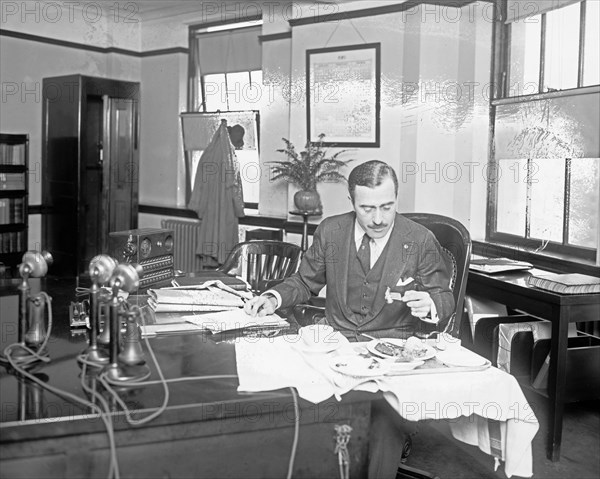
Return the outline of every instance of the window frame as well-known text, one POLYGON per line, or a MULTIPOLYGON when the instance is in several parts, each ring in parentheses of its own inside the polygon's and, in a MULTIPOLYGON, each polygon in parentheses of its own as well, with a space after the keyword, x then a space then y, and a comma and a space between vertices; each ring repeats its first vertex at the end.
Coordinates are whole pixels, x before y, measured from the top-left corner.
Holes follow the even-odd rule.
MULTIPOLYGON (((226 108, 225 110, 219 110, 211 111, 206 108, 206 104, 205 79, 207 76, 216 75, 216 74, 201 75, 199 80, 200 88, 200 97, 199 95, 201 109, 199 111, 206 113, 217 112, 215 111, 232 112, 242 111, 238 109, 231 109, 229 98, 228 75, 245 73, 248 76, 249 84, 255 83, 252 78, 252 74, 258 72, 262 74, 262 70, 247 70, 219 73, 219 75, 224 75, 224 86, 226 94, 227 95, 225 100, 226 108)), ((253 111, 256 109, 249 109, 243 111, 253 111)))
MULTIPOLYGON (((500 159, 495 158, 496 110, 498 106, 514 103, 518 103, 592 93, 600 93, 600 85, 582 86, 583 79, 586 0, 580 2, 577 87, 557 91, 543 92, 544 84, 544 68, 546 21, 546 13, 542 13, 538 92, 533 94, 509 96, 511 79, 510 81, 511 23, 505 24, 507 2, 502 2, 502 8, 494 23, 492 57, 491 83, 498 87, 493 89, 493 96, 490 100, 490 126, 489 165, 493 171, 498 171, 500 159)), ((486 241, 510 245, 537 253, 542 251, 571 257, 590 262, 596 262, 598 245, 594 248, 568 244, 569 224, 569 202, 570 186, 567 182, 569 173, 568 163, 573 159, 565 159, 565 199, 563 203, 562 242, 549 241, 528 237, 529 231, 527 227, 530 220, 531 213, 526 206, 526 227, 524 236, 497 231, 498 208, 498 181, 488 181, 487 188, 486 229, 486 241)), ((528 181, 528 192, 531 185, 528 181)), ((528 157, 528 161, 534 160, 528 157)))

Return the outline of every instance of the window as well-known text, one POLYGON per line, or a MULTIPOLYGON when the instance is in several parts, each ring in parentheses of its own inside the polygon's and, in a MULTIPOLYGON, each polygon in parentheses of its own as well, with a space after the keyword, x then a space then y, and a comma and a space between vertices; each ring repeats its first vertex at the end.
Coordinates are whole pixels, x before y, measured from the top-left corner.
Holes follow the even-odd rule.
MULTIPOLYGON (((257 207, 259 199, 259 185, 260 177, 258 131, 258 112, 262 98, 262 64, 260 44, 258 38, 262 31, 260 18, 256 18, 242 23, 229 25, 226 29, 221 26, 215 31, 202 25, 190 27, 190 52, 188 106, 188 112, 210 112, 233 113, 239 113, 240 117, 248 118, 248 114, 257 121, 249 128, 247 124, 244 129, 247 138, 243 144, 233 138, 237 158, 239 162, 245 203, 247 207, 257 207), (254 141, 247 141, 250 134, 254 141)), ((199 149, 189 154, 186 165, 188 173, 187 187, 189 192, 194 184, 197 165, 203 150, 199 149)), ((237 126, 228 120, 228 127, 237 126)))
POLYGON ((510 0, 504 4, 506 23, 498 26, 496 37, 496 56, 499 60, 494 73, 500 87, 492 103, 493 132, 491 165, 494 173, 489 180, 488 224, 487 239, 535 249, 553 251, 589 260, 595 260, 598 244, 600 192, 600 88, 598 32, 600 28, 599 1, 558 0, 539 2, 510 0))
POLYGON ((204 112, 229 111, 252 110, 257 110, 261 99, 262 91, 262 70, 249 71, 206 75, 201 78, 201 103, 204 112))

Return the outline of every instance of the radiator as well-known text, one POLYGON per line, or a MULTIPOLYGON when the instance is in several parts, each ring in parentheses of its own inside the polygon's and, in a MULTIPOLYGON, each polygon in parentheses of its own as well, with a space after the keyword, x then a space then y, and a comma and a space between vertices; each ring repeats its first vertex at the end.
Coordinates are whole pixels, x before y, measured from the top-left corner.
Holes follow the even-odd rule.
POLYGON ((171 229, 174 233, 174 269, 186 272, 192 272, 199 271, 201 267, 200 257, 196 255, 198 234, 201 222, 168 219, 161 221, 161 227, 165 229, 171 229))

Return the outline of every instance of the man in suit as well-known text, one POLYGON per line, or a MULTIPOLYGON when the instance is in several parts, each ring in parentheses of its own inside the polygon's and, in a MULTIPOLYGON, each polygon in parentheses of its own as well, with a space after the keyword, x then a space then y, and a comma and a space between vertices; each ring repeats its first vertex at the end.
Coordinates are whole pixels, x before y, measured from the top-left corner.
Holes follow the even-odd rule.
MULTIPOLYGON (((450 273, 443 258, 441 247, 431 232, 426 228, 396 213, 398 181, 394 170, 384 162, 372 160, 355 167, 349 175, 348 187, 354 211, 324 219, 315 232, 312 245, 303 258, 298 272, 272 289, 246 303, 245 308, 249 314, 260 316, 273 313, 277 308, 286 308, 306 301, 326 286, 326 319, 329 324, 350 338, 360 340, 363 332, 374 336, 408 338, 418 329, 420 321, 443 324, 447 322, 454 311, 455 305, 450 286, 450 273), (386 291, 408 283, 408 291, 404 292, 400 301, 387 302, 386 291)), ((406 431, 396 413, 385 403, 375 401, 370 441, 369 477, 395 477, 406 431)))

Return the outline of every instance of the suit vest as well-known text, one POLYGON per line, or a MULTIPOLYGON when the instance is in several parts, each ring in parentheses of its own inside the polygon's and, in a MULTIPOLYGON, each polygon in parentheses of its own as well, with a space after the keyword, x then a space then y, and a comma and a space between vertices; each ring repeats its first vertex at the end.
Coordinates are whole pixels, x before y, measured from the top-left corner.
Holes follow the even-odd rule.
POLYGON ((356 246, 354 240, 350 249, 348 275, 348 290, 347 295, 349 308, 354 314, 359 325, 365 322, 367 314, 372 311, 376 293, 383 273, 383 269, 388 253, 389 240, 379 258, 366 275, 361 265, 358 260, 356 246))

